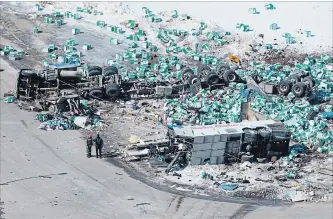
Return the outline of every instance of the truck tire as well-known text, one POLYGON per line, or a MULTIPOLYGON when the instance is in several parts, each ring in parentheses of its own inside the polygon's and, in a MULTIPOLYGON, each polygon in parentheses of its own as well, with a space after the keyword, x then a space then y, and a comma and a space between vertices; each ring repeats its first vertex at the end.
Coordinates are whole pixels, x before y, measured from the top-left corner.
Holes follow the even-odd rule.
POLYGON ((295 84, 299 82, 301 82, 301 77, 299 75, 295 74, 290 74, 292 75, 288 76, 288 80, 293 84, 295 84))
POLYGON ((114 66, 110 66, 106 68, 105 67, 104 74, 106 76, 114 75, 118 74, 118 68, 114 66))
POLYGON ((102 68, 98 66, 92 66, 88 68, 88 75, 91 76, 102 75, 102 68))
POLYGON ((226 72, 230 70, 230 66, 226 64, 223 63, 219 64, 216 68, 216 73, 221 76, 223 76, 225 72, 226 72))
POLYGON ((198 74, 197 74, 200 78, 204 78, 208 76, 208 74, 210 74, 212 70, 211 69, 208 65, 200 65, 197 70, 198 74))
POLYGON ((92 70, 88 72, 88 76, 90 77, 95 76, 102 75, 102 72, 98 70, 92 70))
POLYGON ((89 68, 88 66, 88 71, 99 70, 97 71, 102 71, 102 68, 98 66, 90 66, 89 68))
POLYGON ((104 96, 103 91, 102 89, 98 88, 94 88, 89 91, 89 96, 93 98, 99 99, 103 99, 104 96))
POLYGON ((119 96, 121 92, 120 86, 117 84, 111 83, 107 85, 106 88, 106 95, 111 98, 115 98, 119 96))
POLYGON ((35 77, 38 75, 34 72, 28 72, 24 71, 20 73, 22 76, 31 77, 35 77))
POLYGON ((311 88, 313 88, 315 84, 315 82, 312 77, 308 76, 308 77, 303 78, 302 82, 306 84, 311 88))
POLYGON ((237 73, 231 70, 229 70, 223 74, 223 78, 226 83, 236 82, 238 78, 238 77, 237 73))
POLYGON ((278 84, 277 88, 279 93, 283 95, 288 95, 291 89, 291 83, 288 81, 282 81, 278 84))
POLYGON ((220 80, 220 78, 217 74, 212 72, 213 73, 208 74, 206 78, 206 81, 208 85, 214 85, 219 84, 220 80))
POLYGON ((183 83, 187 83, 189 78, 190 78, 190 76, 194 75, 194 73, 192 69, 190 68, 187 68, 183 69, 181 73, 182 73, 182 79, 183 83))
POLYGON ((300 98, 304 97, 306 92, 307 86, 305 83, 300 83, 302 82, 294 84, 292 89, 293 93, 296 97, 300 98))
POLYGON ((188 78, 187 83, 187 84, 191 85, 195 84, 199 81, 200 81, 199 77, 196 75, 192 75, 188 78))

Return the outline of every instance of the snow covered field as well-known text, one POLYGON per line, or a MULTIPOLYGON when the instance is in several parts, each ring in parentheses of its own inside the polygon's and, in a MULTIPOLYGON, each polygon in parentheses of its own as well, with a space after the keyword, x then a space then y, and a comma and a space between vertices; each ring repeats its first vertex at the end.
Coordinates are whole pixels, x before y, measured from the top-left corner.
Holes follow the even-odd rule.
MULTIPOLYGON (((116 25, 127 20, 132 19, 140 23, 140 27, 148 31, 148 38, 156 34, 152 30, 149 31, 150 24, 143 17, 142 7, 146 6, 157 15, 161 12, 167 12, 160 16, 165 20, 170 19, 172 10, 177 10, 179 15, 185 13, 191 16, 193 20, 183 21, 175 20, 169 23, 164 22, 158 25, 191 31, 190 30, 198 27, 200 22, 203 21, 208 25, 208 29, 214 29, 218 28, 223 31, 230 31, 234 37, 237 33, 240 36, 236 36, 237 41, 223 47, 221 53, 228 52, 240 56, 244 54, 246 47, 251 43, 253 39, 258 39, 258 34, 264 34, 264 43, 277 43, 284 49, 286 45, 285 38, 281 37, 286 33, 290 33, 295 39, 297 43, 287 46, 292 49, 296 49, 300 53, 306 53, 310 54, 315 53, 333 53, 333 20, 332 3, 328 2, 272 2, 276 10, 265 10, 265 2, 126 2, 122 3, 118 2, 52 2, 52 5, 45 5, 44 13, 50 13, 55 10, 62 11, 75 11, 77 7, 90 7, 103 12, 105 15, 97 16, 85 14, 83 19, 94 23, 98 20, 104 20, 109 25, 116 25), (250 26, 253 31, 248 32, 244 32, 236 28, 237 23, 242 23, 250 26), (270 30, 270 24, 276 23, 280 29, 276 30, 270 30), (249 13, 249 8, 256 8, 259 13, 255 14, 249 13), (312 37, 306 37, 305 31, 311 31, 312 37)), ((20 3, 21 4, 30 4, 33 12, 35 3, 20 3)))
POLYGON ((293 45, 302 53, 323 52, 328 52, 332 53, 333 41, 333 21, 332 2, 271 2, 277 8, 274 10, 265 10, 265 2, 132 2, 128 5, 135 11, 139 13, 143 5, 147 7, 154 12, 165 11, 178 10, 179 14, 186 13, 192 16, 197 20, 210 21, 217 23, 221 28, 228 31, 240 33, 245 37, 252 37, 259 34, 264 34, 268 44, 276 39, 284 43, 283 33, 289 33, 296 38, 297 44, 293 45), (237 23, 243 23, 249 25, 255 31, 251 32, 243 33, 235 27, 237 23), (304 31, 307 30, 311 31, 314 37, 308 38, 303 34, 296 33, 300 29, 304 31), (275 30, 270 30, 269 25, 276 22, 281 29, 275 30), (248 11, 249 8, 256 8, 261 14, 250 14, 248 11))

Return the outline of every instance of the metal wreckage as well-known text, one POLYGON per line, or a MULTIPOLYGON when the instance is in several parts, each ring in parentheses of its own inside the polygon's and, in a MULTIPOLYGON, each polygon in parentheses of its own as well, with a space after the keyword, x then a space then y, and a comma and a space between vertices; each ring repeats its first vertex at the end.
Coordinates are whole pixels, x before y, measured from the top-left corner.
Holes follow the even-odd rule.
MULTIPOLYGON (((123 98, 132 98, 136 95, 146 95, 152 97, 167 97, 178 96, 185 93, 190 93, 201 88, 210 90, 227 87, 230 83, 237 83, 247 85, 245 95, 252 91, 259 93, 269 101, 268 95, 293 95, 298 98, 306 97, 310 101, 318 101, 318 92, 314 89, 315 83, 315 79, 305 72, 298 69, 287 77, 286 76, 291 71, 286 69, 283 75, 278 76, 280 77, 285 76, 284 80, 276 81, 270 81, 264 78, 260 78, 264 72, 259 72, 254 75, 242 75, 243 77, 236 73, 238 66, 232 66, 233 69, 227 64, 222 63, 214 69, 207 65, 201 65, 196 68, 196 73, 190 68, 183 68, 180 77, 166 79, 155 75, 148 77, 138 77, 130 78, 126 75, 118 73, 118 68, 114 66, 110 66, 103 69, 98 66, 91 66, 83 69, 79 64, 58 64, 50 65, 46 70, 21 69, 18 74, 16 86, 17 91, 16 95, 18 99, 34 100, 41 109, 46 110, 50 109, 54 111, 56 107, 61 106, 58 104, 66 99, 78 97, 91 97, 100 100, 113 100, 123 98)), ((332 89, 329 87, 324 90, 332 89)))
MULTIPOLYGON (((108 100, 112 101, 145 98, 164 98, 167 105, 161 120, 168 128, 168 144, 163 150, 155 147, 157 143, 145 145, 154 156, 159 153, 172 156, 167 159, 171 167, 175 163, 184 163, 201 164, 205 163, 218 164, 236 160, 252 160, 258 158, 287 155, 290 141, 307 144, 311 138, 316 139, 309 143, 311 147, 327 147, 332 144, 333 136, 327 125, 332 116, 333 86, 332 57, 324 54, 319 57, 308 56, 303 62, 295 61, 294 67, 279 64, 269 65, 262 62, 253 61, 245 66, 238 57, 228 54, 229 62, 200 52, 197 43, 195 51, 188 47, 181 47, 177 45, 175 38, 191 35, 198 37, 205 34, 210 41, 221 46, 228 42, 221 33, 205 29, 208 27, 204 22, 200 22, 200 28, 189 31, 159 28, 154 29, 160 42, 166 46, 166 57, 157 52, 158 48, 146 39, 144 30, 139 28, 135 20, 128 20, 126 27, 138 31, 125 37, 132 41, 125 52, 116 54, 116 61, 107 59, 107 67, 81 65, 79 51, 73 46, 77 45, 74 39, 67 40, 64 50, 67 56, 58 57, 63 64, 53 64, 42 70, 23 69, 17 74, 16 97, 34 102, 36 107, 51 114, 78 109, 82 99, 108 100), (188 57, 180 60, 177 54, 181 51, 188 57), (136 42, 144 38, 142 47, 136 42), (122 61, 128 61, 128 65, 121 65, 122 61), (129 64, 136 65, 131 71, 129 64)), ((125 34, 121 27, 107 26, 104 21, 98 21, 96 25, 119 34, 125 34)), ((144 14, 150 23, 161 22, 148 8, 143 7, 144 14)), ((55 12, 54 17, 71 18, 70 12, 66 12, 64 16, 59 12, 55 12)), ((44 50, 53 58, 54 44, 44 50)), ((203 51, 208 51, 209 44, 205 43, 201 45, 203 51)), ((119 39, 111 38, 109 43, 117 45, 119 39)), ((249 26, 241 24, 237 27, 247 31, 249 26)), ((182 21, 190 18, 187 14, 180 16, 182 21)), ((46 23, 52 23, 52 18, 44 17, 46 23)), ((72 29, 74 35, 80 33, 79 28, 72 29)), ((290 34, 284 34, 287 41, 292 38, 290 34)), ((273 49, 272 45, 266 44, 267 49, 273 49)), ((177 18, 179 14, 175 11, 173 18, 177 18)), ((252 44, 252 51, 259 46, 252 44)), ((84 49, 88 49, 89 44, 84 44, 84 49)), ((77 8, 77 12, 83 12, 81 8, 77 8)), ((83 10, 90 13, 90 9, 83 10)), ((226 32, 226 36, 232 33, 226 32)), ((279 49, 275 50, 279 54, 279 49)))
MULTIPOLYGON (((130 77, 119 72, 117 67, 110 66, 103 69, 97 65, 84 68, 77 64, 54 64, 43 70, 23 69, 18 73, 16 89, 16 98, 33 101, 43 111, 47 110, 53 114, 70 110, 75 106, 78 99, 116 100, 123 99, 127 100, 144 96, 146 98, 177 98, 185 94, 192 96, 196 95, 201 90, 212 91, 218 89, 222 89, 235 84, 239 87, 240 93, 246 99, 241 108, 241 120, 236 123, 224 122, 225 124, 206 125, 188 124, 180 122, 167 123, 164 117, 164 122, 168 127, 168 144, 164 140, 160 145, 156 142, 146 145, 149 150, 148 154, 153 157, 162 156, 164 161, 168 162, 167 172, 178 166, 184 166, 190 163, 196 165, 208 163, 213 164, 220 164, 235 161, 251 161, 264 158, 269 160, 274 156, 278 157, 285 156, 289 153, 289 144, 293 136, 291 132, 281 120, 248 121, 249 114, 255 112, 248 106, 259 96, 267 102, 274 102, 272 98, 278 95, 284 98, 292 97, 294 102, 298 100, 305 99, 312 104, 327 102, 332 92, 332 83, 329 79, 323 83, 315 77, 311 71, 312 67, 316 65, 316 61, 310 58, 306 64, 294 69, 279 65, 268 66, 260 65, 254 65, 250 68, 245 70, 238 65, 223 63, 214 68, 207 65, 201 65, 196 68, 196 72, 191 68, 183 68, 179 77, 164 79, 156 75, 148 77, 130 77), (267 79, 267 75, 272 75, 271 79, 267 79)), ((317 113, 311 112, 308 119, 312 121, 317 113)), ((331 75, 329 69, 325 75, 331 75)))

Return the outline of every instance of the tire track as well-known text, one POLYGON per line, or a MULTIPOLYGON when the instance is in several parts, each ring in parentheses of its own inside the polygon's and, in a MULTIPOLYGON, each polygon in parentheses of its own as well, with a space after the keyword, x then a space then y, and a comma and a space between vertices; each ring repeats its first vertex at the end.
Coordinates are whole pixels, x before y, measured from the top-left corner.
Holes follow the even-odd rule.
POLYGON ((28 125, 27 124, 24 120, 20 120, 20 121, 25 128, 28 129, 28 125))
POLYGON ((243 205, 229 218, 232 219, 242 219, 248 214, 253 211, 257 209, 259 207, 252 205, 243 205))
POLYGON ((52 176, 61 175, 65 175, 68 173, 60 173, 56 174, 51 174, 45 175, 41 175, 30 177, 23 178, 9 181, 8 182, 0 183, 0 185, 8 185, 12 183, 26 180, 30 179, 45 178, 52 178, 52 176))
POLYGON ((176 206, 175 213, 178 212, 179 209, 185 198, 184 196, 180 196, 177 202, 176 206))
POLYGON ((174 203, 178 196, 176 195, 174 195, 171 201, 170 201, 168 206, 164 213, 166 216, 162 217, 165 219, 170 219, 168 217, 168 213, 173 203, 174 203))
POLYGON ((185 211, 184 212, 179 219, 183 219, 186 215, 187 216, 190 211, 194 208, 194 204, 191 206, 185 211))
POLYGON ((1 199, 0 197, 0 219, 5 219, 4 216, 5 214, 3 210, 4 210, 4 206, 3 208, 4 203, 1 199))

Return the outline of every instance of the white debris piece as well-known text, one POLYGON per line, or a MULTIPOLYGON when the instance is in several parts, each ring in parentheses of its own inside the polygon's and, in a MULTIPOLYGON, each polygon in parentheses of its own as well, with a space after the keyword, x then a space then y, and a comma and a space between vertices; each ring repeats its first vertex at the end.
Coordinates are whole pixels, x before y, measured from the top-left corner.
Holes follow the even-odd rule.
POLYGON ((79 117, 75 117, 74 122, 74 124, 82 128, 85 128, 86 120, 87 122, 87 117, 85 116, 77 116, 79 117))

